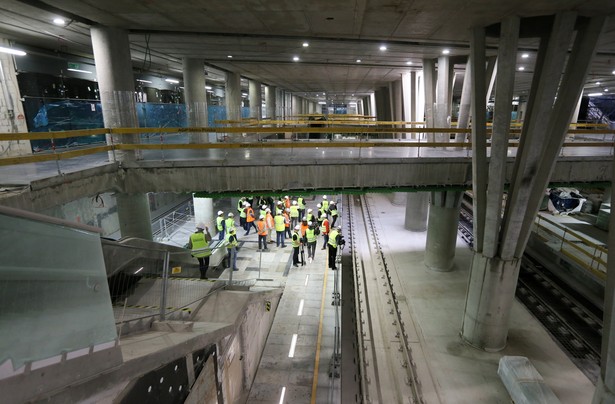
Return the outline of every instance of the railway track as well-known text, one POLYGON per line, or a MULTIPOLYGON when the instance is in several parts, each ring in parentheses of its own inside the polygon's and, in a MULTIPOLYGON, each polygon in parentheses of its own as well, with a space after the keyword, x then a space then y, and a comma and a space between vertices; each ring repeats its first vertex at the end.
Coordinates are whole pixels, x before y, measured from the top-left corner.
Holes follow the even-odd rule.
POLYGON ((360 382, 360 402, 369 403, 424 403, 415 365, 389 271, 378 240, 377 231, 365 196, 347 195, 346 201, 349 231, 355 287, 355 298, 358 334, 358 355, 360 382))

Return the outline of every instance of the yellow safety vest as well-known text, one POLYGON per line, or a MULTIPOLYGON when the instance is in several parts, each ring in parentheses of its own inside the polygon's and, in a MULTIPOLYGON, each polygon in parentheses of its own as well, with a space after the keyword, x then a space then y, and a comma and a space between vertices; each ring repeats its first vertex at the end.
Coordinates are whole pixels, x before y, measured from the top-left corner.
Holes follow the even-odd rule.
POLYGON ((299 232, 295 231, 292 236, 292 247, 298 247, 300 246, 300 242, 301 236, 297 233, 299 232))
POLYGON ((208 245, 208 243, 205 238, 205 234, 202 232, 196 232, 198 233, 193 233, 190 237, 192 245, 192 255, 198 258, 210 256, 212 252, 208 245))
POLYGON ((314 242, 316 241, 316 237, 315 232, 313 228, 308 228, 306 231, 307 242, 314 242))
POLYGON ((217 230, 220 231, 222 231, 224 229, 223 224, 224 218, 221 216, 217 216, 216 219, 217 230))
POLYGON ((280 215, 276 215, 274 218, 275 228, 276 232, 281 232, 285 231, 285 219, 284 217, 280 215))
POLYGON ((339 234, 338 230, 332 230, 329 235, 329 237, 328 244, 332 246, 333 248, 337 248, 337 241, 336 239, 339 234))

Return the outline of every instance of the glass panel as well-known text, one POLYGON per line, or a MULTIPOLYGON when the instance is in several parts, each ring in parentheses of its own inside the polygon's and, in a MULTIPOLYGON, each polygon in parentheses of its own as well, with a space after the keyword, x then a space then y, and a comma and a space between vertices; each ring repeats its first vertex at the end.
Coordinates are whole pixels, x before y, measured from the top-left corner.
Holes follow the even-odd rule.
POLYGON ((99 234, 0 213, 0 242, 3 247, 0 251, 0 342, 0 364, 12 358, 14 369, 19 368, 26 362, 44 359, 91 346, 113 341, 117 338, 99 234))

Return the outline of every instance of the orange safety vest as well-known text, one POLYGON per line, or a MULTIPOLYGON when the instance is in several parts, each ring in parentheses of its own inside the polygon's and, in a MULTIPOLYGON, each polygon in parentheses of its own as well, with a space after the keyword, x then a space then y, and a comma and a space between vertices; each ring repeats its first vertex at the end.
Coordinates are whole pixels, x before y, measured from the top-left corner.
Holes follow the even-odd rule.
POLYGON ((255 220, 254 214, 254 210, 250 207, 247 207, 246 212, 246 219, 249 224, 255 220))
POLYGON ((284 203, 285 207, 286 208, 290 208, 291 204, 290 197, 289 199, 285 199, 284 203))
POLYGON ((304 226, 302 222, 301 227, 301 235, 304 236, 305 236, 305 233, 309 226, 307 224, 305 225, 304 226))
POLYGON ((272 229, 274 228, 274 220, 272 215, 270 214, 272 213, 267 213, 266 218, 267 228, 272 229))
POLYGON ((288 228, 290 227, 290 219, 288 213, 284 212, 283 215, 285 218, 285 227, 288 228))
POLYGON ((258 234, 263 236, 266 235, 267 235, 267 229, 266 224, 264 220, 260 220, 257 222, 258 234))

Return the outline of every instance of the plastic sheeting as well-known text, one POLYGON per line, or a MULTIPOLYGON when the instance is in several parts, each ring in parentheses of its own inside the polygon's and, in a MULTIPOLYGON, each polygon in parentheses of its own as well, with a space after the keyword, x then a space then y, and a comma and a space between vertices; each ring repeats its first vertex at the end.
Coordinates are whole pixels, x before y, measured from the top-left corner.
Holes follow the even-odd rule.
POLYGON ((552 404, 561 403, 555 395, 545 383, 543 379, 531 363, 528 358, 520 356, 504 356, 499 360, 498 374, 515 404, 552 404))

